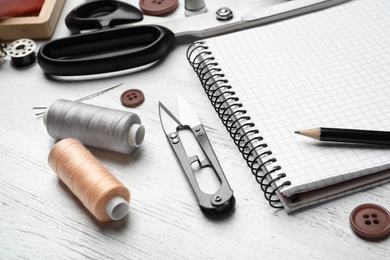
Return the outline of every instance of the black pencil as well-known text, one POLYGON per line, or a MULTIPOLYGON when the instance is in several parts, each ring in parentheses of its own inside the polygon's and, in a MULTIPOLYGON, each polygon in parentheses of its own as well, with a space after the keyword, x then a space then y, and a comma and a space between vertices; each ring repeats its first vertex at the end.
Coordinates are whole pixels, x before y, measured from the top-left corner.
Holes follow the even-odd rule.
POLYGON ((321 141, 343 142, 356 143, 376 144, 385 145, 390 145, 390 132, 385 131, 367 130, 350 129, 332 128, 321 127, 319 128, 313 128, 299 131, 295 131, 295 133, 308 137, 321 141))

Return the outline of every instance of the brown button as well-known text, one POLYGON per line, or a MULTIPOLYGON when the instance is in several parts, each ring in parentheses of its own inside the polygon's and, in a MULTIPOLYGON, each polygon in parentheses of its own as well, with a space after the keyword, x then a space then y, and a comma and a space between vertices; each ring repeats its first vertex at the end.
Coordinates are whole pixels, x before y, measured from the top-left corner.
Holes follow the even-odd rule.
POLYGON ((129 107, 135 107, 143 103, 144 99, 144 95, 142 91, 137 89, 129 89, 122 93, 121 97, 121 101, 122 105, 129 107))
POLYGON ((178 0, 140 0, 139 3, 141 9, 144 14, 151 15, 159 16, 160 15, 164 15, 168 14, 176 9, 178 5, 178 0))
POLYGON ((364 238, 369 239, 382 239, 389 235, 390 231, 390 214, 388 210, 381 206, 374 204, 369 203, 358 206, 351 212, 350 219, 351 226, 355 233, 364 238))

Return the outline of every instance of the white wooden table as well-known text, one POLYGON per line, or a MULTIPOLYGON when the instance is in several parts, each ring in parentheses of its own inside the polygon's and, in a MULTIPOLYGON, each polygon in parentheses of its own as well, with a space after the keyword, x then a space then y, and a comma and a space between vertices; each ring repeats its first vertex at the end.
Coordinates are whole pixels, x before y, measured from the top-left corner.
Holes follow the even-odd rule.
MULTIPOLYGON (((378 203, 390 209, 390 188, 389 184, 332 201, 288 215, 284 210, 275 210, 269 206, 249 169, 211 106, 195 74, 185 58, 185 51, 190 43, 179 43, 165 60, 142 71, 130 73, 114 73, 110 77, 79 79, 50 79, 45 77, 39 65, 23 70, 16 70, 11 67, 8 58, 0 68, 0 246, 0 259, 390 259, 390 239, 378 242, 365 241, 354 234, 349 224, 349 215, 353 208, 363 203, 378 203), (135 112, 139 115, 147 131, 143 145, 130 156, 94 149, 90 150, 114 175, 130 189, 131 199, 129 214, 122 220, 103 224, 96 221, 93 217, 59 180, 47 163, 48 153, 56 141, 47 134, 41 118, 36 118, 32 106, 48 106, 58 98, 74 99, 117 83, 124 83, 120 87, 85 102, 107 107, 135 112), (180 94, 196 107, 198 116, 205 126, 214 149, 235 195, 237 202, 233 214, 221 220, 211 220, 201 213, 184 175, 164 135, 158 116, 158 101, 162 102, 175 112, 176 92, 180 94), (146 97, 142 105, 133 109, 122 106, 119 99, 121 92, 131 88, 141 89, 146 97)), ((65 14, 83 1, 67 0, 53 39, 70 34, 64 23, 65 14)), ((157 21, 184 16, 184 1, 180 1, 179 7, 172 16, 151 19, 157 21)), ((210 11, 234 1, 206 1, 210 11)), ((128 1, 137 6, 138 1, 128 1)))

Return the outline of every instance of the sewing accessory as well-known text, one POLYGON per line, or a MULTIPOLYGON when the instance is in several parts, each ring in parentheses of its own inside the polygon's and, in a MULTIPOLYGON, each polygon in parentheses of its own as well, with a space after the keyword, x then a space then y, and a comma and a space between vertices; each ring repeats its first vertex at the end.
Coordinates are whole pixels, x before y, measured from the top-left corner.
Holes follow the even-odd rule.
POLYGON ((202 211, 206 216, 215 217, 227 215, 235 207, 235 198, 216 156, 203 126, 199 121, 195 113, 186 101, 182 97, 178 96, 178 107, 180 120, 175 117, 160 101, 159 104, 159 110, 160 120, 167 138, 177 158, 198 201, 198 203, 202 211), (191 164, 198 162, 200 169, 210 167, 219 180, 221 185, 217 191, 213 194, 204 193, 200 188, 191 164), (178 133, 182 130, 190 130, 207 158, 201 161, 197 155, 188 157, 178 133))
POLYGON ((135 107, 143 103, 144 99, 144 94, 141 90, 137 89, 129 89, 122 93, 120 100, 121 99, 122 106, 123 105, 127 107, 135 107))
POLYGON ((119 1, 103 0, 94 1, 80 5, 72 10, 65 18, 65 23, 68 28, 73 34, 77 34, 84 30, 98 30, 110 28, 120 25, 136 22, 143 20, 143 15, 137 8, 127 3, 119 1))
POLYGON ((116 178, 76 139, 69 138, 59 141, 51 150, 48 157, 48 163, 53 170, 72 192, 92 214, 97 219, 102 222, 121 219, 127 214, 129 209, 130 193, 128 189, 116 178))
MULTIPOLYGON (((120 83, 106 88, 89 94, 75 100, 72 101, 76 102, 80 102, 86 100, 87 100, 94 97, 102 94, 106 92, 122 85, 124 83, 120 83)), ((49 107, 45 106, 35 106, 31 109, 41 109, 45 110, 49 107)), ((41 112, 34 114, 39 117, 45 113, 45 111, 41 112)))
MULTIPOLYGON (((112 7, 116 1, 99 1, 99 6, 94 2, 86 3, 76 8, 72 15, 77 16, 77 10, 87 10, 77 24, 80 29, 84 29, 91 24, 100 24, 103 30, 90 32, 54 40, 46 43, 41 47, 38 53, 38 62, 45 74, 63 76, 75 76, 97 74, 130 69, 152 64, 165 57, 173 47, 176 38, 192 36, 193 37, 205 38, 270 23, 275 21, 318 10, 348 1, 349 0, 296 0, 292 1, 274 0, 278 4, 257 3, 250 6, 245 6, 241 9, 230 10, 228 16, 226 7, 218 12, 208 12, 179 19, 167 21, 157 25, 143 25, 105 29, 107 24, 116 24, 112 21, 117 9, 113 8, 111 13, 99 16, 90 14, 95 14, 101 9, 103 4, 112 7)), ((132 14, 134 10, 131 10, 128 15, 132 14)))
POLYGON ((4 61, 4 59, 7 54, 6 49, 7 46, 6 43, 1 41, 1 38, 0 40, 0 66, 4 61))
POLYGON ((145 130, 138 115, 130 112, 106 108, 67 100, 57 99, 45 112, 43 120, 49 135, 56 139, 75 138, 85 145, 125 154, 130 154, 142 144, 145 134, 145 130))
POLYGON ((34 65, 37 61, 36 52, 35 54, 36 45, 34 41, 29 39, 20 39, 10 43, 6 49, 7 54, 11 57, 11 64, 14 68, 19 69, 23 69, 28 68, 34 65))
POLYGON ((148 15, 161 16, 166 15, 173 12, 177 7, 179 3, 178 4, 178 0, 139 0, 139 5, 143 13, 148 15))
POLYGON ((390 212, 385 208, 376 204, 369 203, 360 205, 353 209, 350 215, 350 223, 353 230, 356 234, 363 238, 370 240, 378 240, 386 238, 390 233, 390 212))
POLYGON ((74 33, 82 31, 101 29, 101 30, 78 34, 48 42, 41 47, 38 53, 38 63, 46 74, 61 76, 71 76, 86 75, 104 73, 122 70, 152 63, 160 59, 173 47, 174 41, 174 36, 172 32, 165 28, 154 25, 149 25, 115 28, 115 26, 140 21, 144 18, 142 12, 133 6, 119 1, 102 0, 85 3, 77 7, 69 13, 66 19, 66 26, 74 33))
POLYGON ((219 8, 216 12, 216 16, 217 20, 223 21, 227 21, 233 18, 233 14, 234 15, 232 10, 226 7, 221 7, 223 8, 219 8))
POLYGON ((185 14, 186 16, 190 16, 199 14, 207 12, 207 8, 204 0, 185 0, 185 14))

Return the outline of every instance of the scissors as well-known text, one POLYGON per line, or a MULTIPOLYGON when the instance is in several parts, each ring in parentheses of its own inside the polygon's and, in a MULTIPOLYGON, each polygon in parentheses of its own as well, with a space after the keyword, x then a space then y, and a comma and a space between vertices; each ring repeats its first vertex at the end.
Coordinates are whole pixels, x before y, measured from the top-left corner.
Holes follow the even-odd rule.
POLYGON ((140 10, 124 2, 108 0, 100 0, 83 4, 70 12, 66 18, 66 25, 73 33, 79 33, 68 37, 52 40, 41 46, 37 59, 45 74, 61 76, 72 76, 87 75, 111 72, 135 68, 150 64, 164 58, 173 49, 176 39, 188 36, 203 38, 219 35, 260 25, 318 10, 345 2, 350 0, 296 0, 292 1, 280 0, 270 0, 271 5, 266 7, 262 4, 253 4, 242 9, 232 10, 225 7, 218 9, 215 13, 209 12, 174 20, 167 21, 158 25, 151 24, 145 25, 124 26, 130 23, 143 21, 143 16, 140 10), (87 34, 78 32, 88 30, 87 34))
POLYGON ((205 215, 211 217, 219 217, 227 215, 234 208, 236 200, 220 165, 205 131, 196 114, 184 98, 177 96, 179 116, 180 120, 175 117, 160 101, 159 106, 159 110, 160 120, 167 138, 178 160, 197 199, 200 208, 205 215), (204 193, 200 188, 195 176, 192 166, 196 161, 202 169, 210 167, 220 182, 220 188, 213 194, 204 193), (201 162, 198 155, 188 157, 179 134, 179 131, 190 130, 206 157, 201 162))

